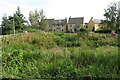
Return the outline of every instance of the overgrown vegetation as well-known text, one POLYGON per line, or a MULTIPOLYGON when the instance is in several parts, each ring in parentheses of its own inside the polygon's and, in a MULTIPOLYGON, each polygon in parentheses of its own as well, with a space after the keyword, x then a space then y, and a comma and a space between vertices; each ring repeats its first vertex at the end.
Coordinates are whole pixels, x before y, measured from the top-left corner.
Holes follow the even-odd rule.
POLYGON ((35 79, 44 78, 76 78, 85 77, 106 78, 120 78, 120 75, 118 65, 118 46, 120 46, 120 42, 119 44, 116 36, 117 34, 114 36, 112 36, 108 34, 103 34, 106 33, 110 32, 115 29, 117 33, 120 29, 119 23, 119 11, 117 9, 116 3, 112 3, 114 4, 109 5, 105 12, 104 17, 105 15, 106 20, 104 20, 102 24, 106 25, 106 27, 102 27, 102 28, 97 30, 98 33, 90 33, 89 30, 83 27, 76 33, 74 33, 44 32, 46 28, 46 24, 45 17, 43 10, 39 11, 35 10, 34 12, 30 11, 29 16, 29 20, 30 24, 28 26, 28 21, 26 21, 24 16, 20 13, 20 9, 18 6, 16 13, 15 12, 13 16, 5 16, 2 18, 3 20, 1 25, 3 32, 2 34, 6 35, 7 34, 20 33, 26 30, 29 32, 25 34, 17 34, 14 36, 7 36, 2 38, 2 54, 0 54, 0 62, 2 58, 2 77, 5 78, 37 78, 35 79))
POLYGON ((100 34, 100 35, 96 33, 92 34, 89 33, 87 36, 86 34, 83 36, 78 36, 79 34, 74 33, 70 33, 46 32, 41 31, 37 32, 29 33, 25 35, 18 35, 10 37, 4 37, 2 40, 2 49, 3 51, 2 56, 3 62, 3 66, 2 71, 3 69, 3 74, 2 74, 4 78, 77 78, 89 76, 89 77, 104 78, 120 78, 119 74, 118 73, 118 50, 117 46, 119 45, 117 42, 117 37, 109 37, 105 35, 107 34, 100 34))

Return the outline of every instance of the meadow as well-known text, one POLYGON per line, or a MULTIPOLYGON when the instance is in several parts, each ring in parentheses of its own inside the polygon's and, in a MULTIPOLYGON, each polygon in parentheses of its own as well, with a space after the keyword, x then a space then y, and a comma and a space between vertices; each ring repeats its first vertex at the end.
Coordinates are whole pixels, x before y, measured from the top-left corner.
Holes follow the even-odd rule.
POLYGON ((14 36, 3 37, 2 40, 2 74, 3 78, 33 78, 37 79, 42 78, 75 78, 86 77, 105 78, 120 78, 120 76, 118 73, 118 46, 120 46, 118 43, 117 37, 109 36, 105 34, 91 33, 86 34, 76 33, 69 33, 49 32, 39 31, 37 32, 33 32, 26 34, 21 34, 14 36))

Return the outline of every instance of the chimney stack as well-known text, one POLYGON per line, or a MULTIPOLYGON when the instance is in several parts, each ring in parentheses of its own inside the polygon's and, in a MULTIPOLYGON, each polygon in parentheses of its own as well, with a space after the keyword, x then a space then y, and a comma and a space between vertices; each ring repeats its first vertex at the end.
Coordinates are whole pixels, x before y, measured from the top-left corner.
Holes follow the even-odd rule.
POLYGON ((93 18, 94 17, 91 17, 91 21, 93 18))

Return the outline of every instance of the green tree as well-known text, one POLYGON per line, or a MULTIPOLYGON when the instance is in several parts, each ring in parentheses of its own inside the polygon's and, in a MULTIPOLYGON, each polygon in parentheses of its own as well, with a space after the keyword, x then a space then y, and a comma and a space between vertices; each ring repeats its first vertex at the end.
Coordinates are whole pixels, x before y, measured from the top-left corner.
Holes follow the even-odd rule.
POLYGON ((15 30, 17 30, 21 31, 25 28, 25 24, 27 21, 25 19, 24 15, 21 13, 20 8, 21 7, 17 7, 17 10, 15 14, 14 12, 13 19, 14 17, 15 26, 15 30))
MULTIPOLYGON (((29 16, 29 20, 32 28, 38 28, 38 18, 37 20, 38 15, 35 13, 31 11, 30 10, 29 16)), ((36 12, 36 11, 35 10, 35 12, 36 12)))
POLYGON ((7 18, 6 14, 2 19, 2 25, 1 23, 2 29, 2 34, 11 34, 12 33, 13 34, 14 27, 16 29, 14 30, 21 31, 27 26, 24 24, 28 22, 26 21, 24 15, 23 17, 23 13, 22 15, 19 7, 17 7, 17 9, 16 14, 15 12, 13 16, 8 16, 7 18))
POLYGON ((2 33, 3 35, 6 34, 11 34, 11 33, 13 29, 13 23, 10 18, 12 16, 7 17, 5 13, 5 15, 6 16, 2 17, 2 24, 1 25, 2 29, 2 33))
POLYGON ((117 29, 120 29, 120 9, 118 9, 118 11, 117 22, 116 27, 117 25, 117 29))
POLYGON ((43 10, 39 11, 35 10, 34 12, 30 11, 29 16, 29 20, 32 28, 40 29, 41 30, 45 30, 46 26, 46 21, 45 16, 43 10))
POLYGON ((106 8, 105 10, 105 14, 104 15, 106 19, 104 22, 105 24, 106 22, 107 27, 113 29, 111 30, 115 30, 117 27, 117 20, 118 14, 117 5, 114 1, 114 3, 112 3, 109 5, 108 6, 107 10, 106 8))

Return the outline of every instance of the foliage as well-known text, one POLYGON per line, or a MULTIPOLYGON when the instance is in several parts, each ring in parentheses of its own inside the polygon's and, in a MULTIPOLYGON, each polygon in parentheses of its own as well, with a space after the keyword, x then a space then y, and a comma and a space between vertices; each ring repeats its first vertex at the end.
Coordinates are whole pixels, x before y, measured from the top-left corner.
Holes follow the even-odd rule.
POLYGON ((78 37, 86 35, 88 35, 88 34, 90 30, 87 28, 84 27, 80 28, 80 29, 77 33, 77 35, 78 37))
POLYGON ((109 28, 101 28, 103 29, 99 29, 94 32, 98 33, 111 33, 112 30, 109 28))
POLYGON ((13 30, 15 30, 17 32, 22 32, 23 30, 26 26, 25 25, 26 21, 24 15, 23 17, 23 13, 22 15, 20 9, 18 6, 16 13, 15 12, 13 16, 8 16, 7 18, 6 14, 2 19, 3 20, 2 23, 1 28, 2 26, 2 32, 3 36, 5 34, 13 34, 13 30))
POLYGON ((116 3, 111 3, 110 6, 109 4, 107 9, 105 9, 105 14, 104 15, 106 19, 106 20, 103 22, 107 24, 107 27, 111 28, 113 30, 117 29, 118 26, 117 26, 119 22, 118 17, 119 19, 119 15, 116 3))
POLYGON ((15 23, 15 30, 19 29, 21 32, 23 30, 25 26, 24 23, 26 23, 26 22, 25 18, 23 14, 21 14, 20 7, 17 7, 17 9, 16 13, 14 13, 13 19, 15 23))
POLYGON ((2 29, 2 33, 3 35, 6 34, 11 34, 11 32, 13 29, 13 21, 10 20, 10 16, 8 17, 5 15, 6 16, 2 17, 2 21, 3 20, 1 25, 2 29))
POLYGON ((29 16, 29 20, 31 24, 32 28, 43 30, 45 30, 46 24, 47 24, 45 18, 45 16, 43 10, 39 11, 35 10, 34 12, 30 11, 29 16))
POLYGON ((80 32, 86 32, 91 31, 87 28, 84 27, 80 28, 80 32))
POLYGON ((44 78, 53 78, 51 79, 60 78, 75 78, 86 77, 105 78, 119 78, 119 74, 117 73, 118 69, 118 66, 116 66, 118 61, 118 52, 117 45, 118 47, 117 38, 111 37, 109 37, 103 34, 102 33, 100 37, 96 32, 92 35, 84 36, 77 37, 77 33, 70 34, 72 33, 58 33, 50 32, 38 31, 40 32, 36 32, 25 34, 8 37, 3 37, 2 40, 2 48, 3 54, 2 52, 3 70, 3 78, 37 78, 35 79, 44 78))

